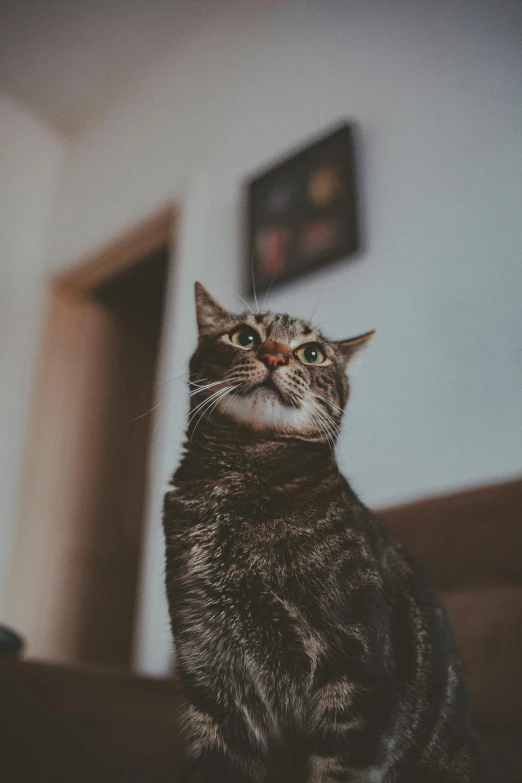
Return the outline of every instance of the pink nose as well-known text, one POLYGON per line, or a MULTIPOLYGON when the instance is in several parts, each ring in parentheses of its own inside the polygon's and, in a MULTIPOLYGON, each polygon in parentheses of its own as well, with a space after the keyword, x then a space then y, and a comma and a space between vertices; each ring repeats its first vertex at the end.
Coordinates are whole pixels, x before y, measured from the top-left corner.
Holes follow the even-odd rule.
POLYGON ((282 355, 278 354, 263 353, 260 357, 261 361, 263 361, 268 367, 272 367, 274 368, 286 364, 285 358, 282 355))
POLYGON ((290 350, 283 344, 274 340, 266 340, 260 347, 257 355, 258 359, 264 363, 269 369, 274 369, 279 366, 288 364, 290 356, 290 350))

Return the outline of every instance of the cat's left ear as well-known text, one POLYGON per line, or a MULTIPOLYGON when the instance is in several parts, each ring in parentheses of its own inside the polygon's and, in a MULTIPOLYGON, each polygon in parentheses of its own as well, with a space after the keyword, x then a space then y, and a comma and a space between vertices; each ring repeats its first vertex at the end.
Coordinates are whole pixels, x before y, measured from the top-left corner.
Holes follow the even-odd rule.
POLYGON ((375 333, 375 329, 368 332, 347 340, 335 342, 335 345, 339 354, 341 355, 344 367, 346 367, 355 354, 359 352, 367 343, 375 333))
POLYGON ((225 325, 229 323, 232 317, 231 313, 223 308, 199 282, 195 282, 195 298, 197 322, 199 335, 203 335, 213 331, 217 331, 225 325))

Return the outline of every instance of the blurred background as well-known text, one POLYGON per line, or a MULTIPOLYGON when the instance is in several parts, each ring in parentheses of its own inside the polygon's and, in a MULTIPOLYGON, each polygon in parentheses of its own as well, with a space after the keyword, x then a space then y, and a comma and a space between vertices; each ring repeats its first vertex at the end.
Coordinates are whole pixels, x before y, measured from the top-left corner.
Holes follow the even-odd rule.
MULTIPOLYGON (((522 518, 520 480, 522 473, 522 5, 516 0, 344 0, 150 0, 141 3, 128 0, 0 0, 0 621, 25 637, 26 660, 71 666, 88 664, 162 677, 170 672, 172 652, 163 587, 162 495, 178 458, 186 412, 184 368, 196 341, 192 285, 197 278, 228 308, 243 311, 250 271, 244 245, 244 184, 252 175, 340 121, 354 123, 360 249, 347 260, 271 290, 268 308, 314 318, 331 337, 342 338, 375 328, 378 332, 352 376, 352 397, 338 452, 341 466, 367 505, 391 509, 390 524, 402 524, 392 507, 416 500, 405 537, 442 587, 453 587, 454 617, 475 618, 461 639, 470 639, 469 666, 484 681, 482 663, 506 675, 489 689, 518 694, 508 713, 488 712, 499 724, 522 720, 521 639, 512 635, 522 624, 522 518)), ((502 780, 522 780, 506 770, 502 780)))

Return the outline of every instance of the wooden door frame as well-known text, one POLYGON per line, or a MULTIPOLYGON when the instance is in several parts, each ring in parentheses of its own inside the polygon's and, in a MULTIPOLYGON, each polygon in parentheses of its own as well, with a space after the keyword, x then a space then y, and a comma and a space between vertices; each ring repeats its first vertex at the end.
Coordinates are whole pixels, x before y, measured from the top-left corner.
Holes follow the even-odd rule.
POLYGON ((58 275, 51 284, 61 289, 66 288, 85 295, 95 287, 135 264, 141 259, 173 242, 174 234, 179 211, 175 205, 171 205, 156 212, 133 228, 123 233, 107 245, 82 259, 66 272, 58 275))
POLYGON ((52 562, 50 555, 66 531, 60 529, 68 489, 67 482, 73 478, 67 470, 67 435, 89 404, 89 390, 80 382, 89 360, 89 337, 93 322, 91 292, 93 288, 120 273, 161 248, 175 245, 179 209, 174 205, 168 205, 99 250, 82 259, 66 272, 53 276, 49 281, 37 372, 31 401, 14 548, 7 593, 7 619, 27 640, 30 657, 68 661, 66 656, 60 655, 59 644, 46 633, 45 622, 46 563, 52 562))

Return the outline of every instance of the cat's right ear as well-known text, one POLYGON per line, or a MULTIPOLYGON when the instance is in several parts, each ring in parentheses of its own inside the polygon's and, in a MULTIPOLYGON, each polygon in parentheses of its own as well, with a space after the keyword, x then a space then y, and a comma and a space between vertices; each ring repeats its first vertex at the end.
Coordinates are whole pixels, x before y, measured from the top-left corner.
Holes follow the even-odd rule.
POLYGON ((199 282, 195 282, 195 300, 198 331, 200 336, 216 331, 229 323, 232 317, 231 313, 222 307, 199 282))
POLYGON ((345 370, 348 364, 356 353, 357 353, 365 346, 368 341, 375 334, 375 330, 370 331, 350 339, 336 342, 335 345, 340 355, 342 364, 345 370))

